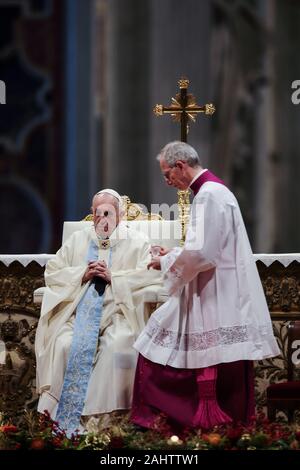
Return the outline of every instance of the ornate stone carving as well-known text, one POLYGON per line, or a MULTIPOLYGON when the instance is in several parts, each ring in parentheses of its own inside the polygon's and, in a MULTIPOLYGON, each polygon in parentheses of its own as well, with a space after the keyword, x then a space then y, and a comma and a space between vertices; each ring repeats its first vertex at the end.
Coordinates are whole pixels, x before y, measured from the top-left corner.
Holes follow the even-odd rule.
POLYGON ((267 301, 270 311, 280 310, 284 312, 290 312, 293 310, 299 311, 300 301, 299 292, 299 288, 300 282, 294 277, 289 277, 282 279, 274 278, 269 275, 263 283, 267 301))
POLYGON ((264 289, 268 305, 272 319, 285 319, 300 318, 300 265, 296 262, 291 263, 286 269, 280 262, 275 262, 267 268, 262 262, 258 261, 257 264, 264 289))
POLYGON ((8 268, 0 262, 0 338, 1 342, 0 377, 0 411, 17 421, 22 418, 21 414, 25 407, 34 408, 37 400, 35 389, 35 360, 34 345, 35 335, 39 314, 39 307, 33 303, 33 290, 44 285, 43 276, 44 269, 36 263, 32 263, 26 268, 14 261, 8 268))
MULTIPOLYGON (((5 345, 5 357, 0 349, 0 409, 17 421, 21 419, 24 408, 36 408, 37 398, 35 387, 35 364, 34 341, 40 306, 32 303, 33 290, 44 285, 43 276, 44 268, 33 262, 25 268, 15 261, 8 268, 0 262, 0 339, 5 345)), ((286 329, 287 321, 300 315, 300 265, 296 261, 286 268, 278 262, 273 263, 270 267, 266 267, 262 262, 258 261, 257 264, 272 318, 275 332, 282 354, 276 358, 256 362, 255 366, 256 380, 256 402, 258 406, 264 408, 265 404, 265 391, 268 384, 281 381, 286 379, 287 350, 287 336, 286 329)))
MULTIPOLYGON (((256 362, 255 372, 256 382, 256 402, 257 406, 262 407, 266 413, 265 407, 266 403, 266 389, 269 384, 279 382, 287 379, 287 324, 290 319, 300 318, 300 264, 296 262, 291 263, 286 269, 281 263, 276 261, 268 267, 264 265, 261 261, 257 261, 257 265, 273 323, 274 332, 281 352, 280 356, 256 362)), ((286 413, 281 412, 283 416, 286 413)))

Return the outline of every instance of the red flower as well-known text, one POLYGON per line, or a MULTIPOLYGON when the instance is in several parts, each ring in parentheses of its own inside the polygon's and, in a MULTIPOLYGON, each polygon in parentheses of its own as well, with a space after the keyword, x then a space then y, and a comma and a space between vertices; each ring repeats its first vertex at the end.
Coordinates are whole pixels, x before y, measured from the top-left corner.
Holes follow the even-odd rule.
POLYGON ((43 450, 45 446, 45 444, 44 440, 39 438, 36 438, 31 441, 30 449, 31 448, 33 450, 43 450))
POLYGON ((119 436, 114 436, 116 437, 112 437, 110 443, 109 447, 112 448, 123 448, 124 446, 124 442, 123 438, 119 436))
POLYGON ((300 431, 296 431, 295 433, 295 437, 297 441, 300 441, 300 431))
POLYGON ((242 434, 242 431, 238 428, 230 428, 232 429, 228 429, 226 435, 229 440, 233 443, 238 441, 240 438, 242 434))
POLYGON ((57 438, 52 439, 52 443, 54 447, 61 447, 62 442, 59 438, 55 437, 57 438))
POLYGON ((18 431, 17 427, 13 425, 4 425, 0 427, 0 431, 2 431, 4 433, 14 433, 18 431))
POLYGON ((49 411, 45 409, 43 412, 44 417, 49 420, 51 420, 51 417, 49 411))
POLYGON ((277 440, 282 439, 283 435, 284 435, 282 431, 276 429, 272 437, 273 437, 273 439, 277 440))

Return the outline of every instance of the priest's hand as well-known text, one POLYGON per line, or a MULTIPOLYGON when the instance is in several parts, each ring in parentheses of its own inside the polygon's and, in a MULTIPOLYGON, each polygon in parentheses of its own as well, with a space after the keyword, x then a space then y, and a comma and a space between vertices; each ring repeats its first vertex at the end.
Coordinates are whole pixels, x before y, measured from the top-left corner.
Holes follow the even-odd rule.
POLYGON ((160 252, 160 256, 164 256, 170 252, 172 250, 170 249, 161 247, 160 252))
POLYGON ((158 270, 161 270, 161 266, 160 257, 158 256, 156 257, 152 257, 151 261, 147 266, 148 271, 150 268, 158 270))

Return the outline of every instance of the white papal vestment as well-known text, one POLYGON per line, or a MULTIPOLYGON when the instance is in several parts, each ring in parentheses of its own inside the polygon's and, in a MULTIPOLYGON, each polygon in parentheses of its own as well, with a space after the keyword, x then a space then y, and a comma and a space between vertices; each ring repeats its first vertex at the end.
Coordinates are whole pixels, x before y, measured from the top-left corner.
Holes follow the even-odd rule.
MULTIPOLYGON (((160 273, 147 270, 147 265, 150 261, 149 242, 145 235, 130 228, 122 221, 110 237, 111 255, 111 284, 106 286, 103 307, 98 348, 91 377, 88 386, 83 415, 90 415, 108 413, 114 410, 129 409, 131 405, 132 392, 136 362, 136 353, 132 346, 138 335, 145 325, 148 316, 143 300, 146 291, 161 287, 160 273)), ((61 392, 72 338, 76 308, 87 290, 89 283, 82 284, 82 279, 87 267, 87 253, 91 239, 98 241, 94 227, 89 227, 71 235, 54 257, 48 262, 45 272, 46 291, 44 295, 36 337, 37 377, 37 390, 41 395, 37 409, 42 413, 46 408, 54 419, 61 392)), ((99 249, 99 260, 109 261, 109 249, 99 249)))

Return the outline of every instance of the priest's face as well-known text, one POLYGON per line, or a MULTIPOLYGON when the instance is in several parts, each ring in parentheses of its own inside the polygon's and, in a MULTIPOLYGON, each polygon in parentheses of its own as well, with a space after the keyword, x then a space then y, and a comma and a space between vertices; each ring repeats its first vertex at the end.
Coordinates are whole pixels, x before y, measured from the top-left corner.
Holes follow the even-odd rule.
POLYGON ((184 190, 188 188, 191 179, 187 172, 187 163, 181 160, 177 161, 174 167, 170 167, 167 163, 164 158, 160 158, 160 165, 161 171, 167 184, 180 190, 184 190))
POLYGON ((92 208, 93 214, 93 218, 95 230, 98 236, 104 239, 109 238, 113 231, 114 231, 120 220, 120 213, 118 201, 112 196, 108 194, 104 193, 94 197, 92 208))

